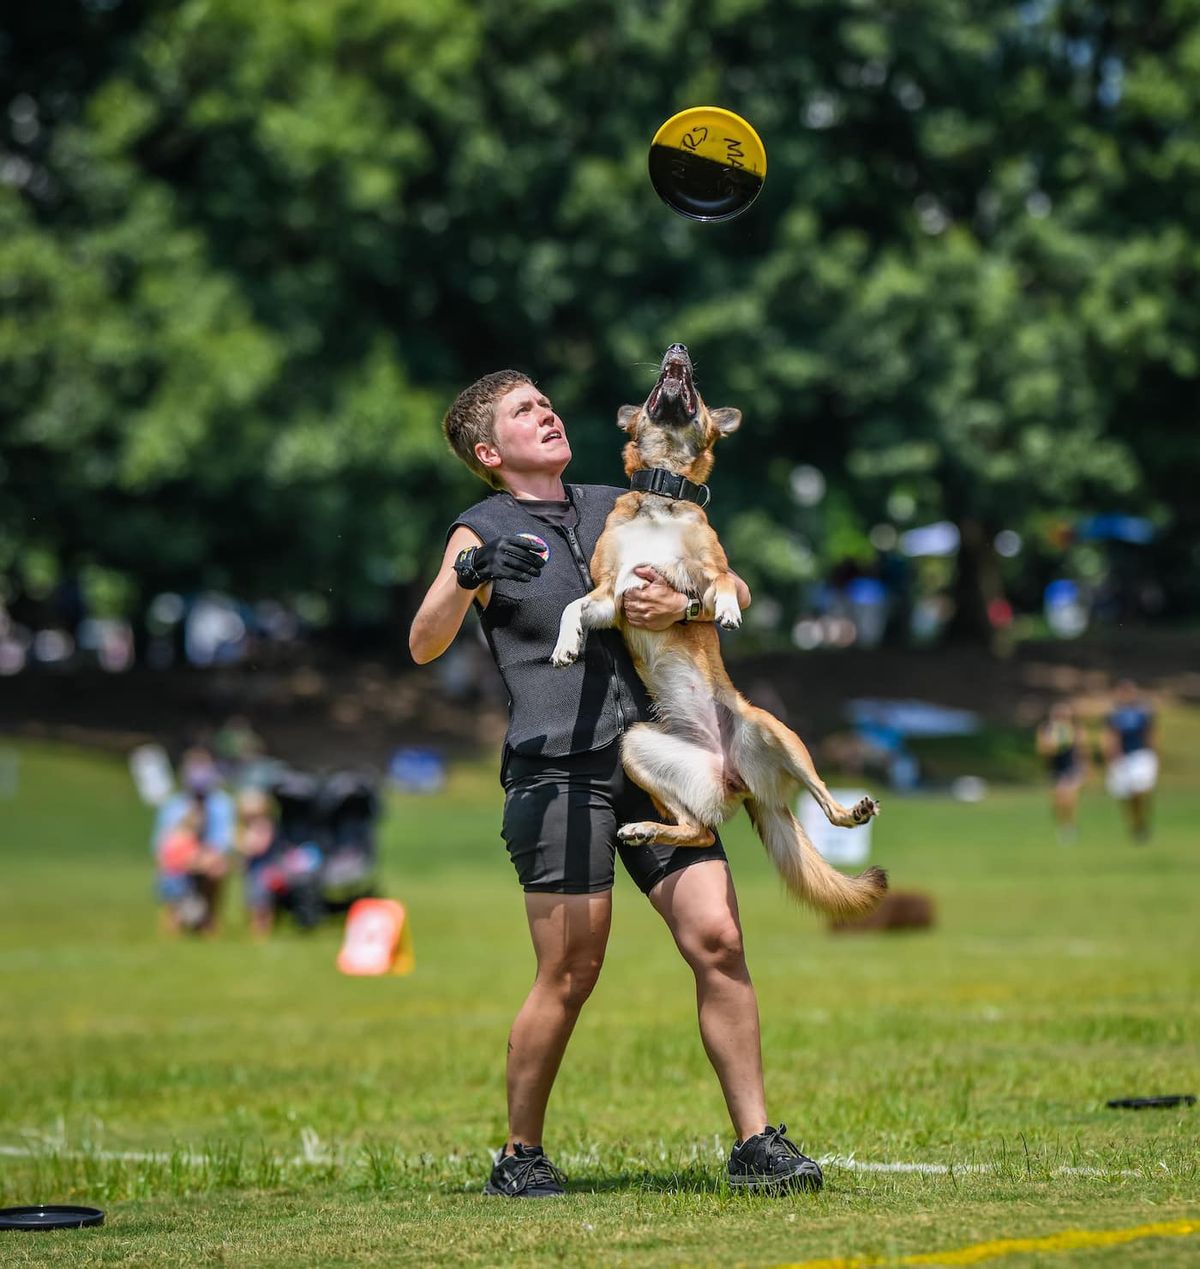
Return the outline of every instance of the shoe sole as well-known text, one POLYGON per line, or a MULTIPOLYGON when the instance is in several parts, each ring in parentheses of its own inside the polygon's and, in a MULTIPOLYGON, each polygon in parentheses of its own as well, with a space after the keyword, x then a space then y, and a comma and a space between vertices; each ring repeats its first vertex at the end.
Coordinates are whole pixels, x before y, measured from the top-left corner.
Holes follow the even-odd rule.
POLYGON ((537 1194, 520 1193, 512 1194, 493 1186, 490 1181, 484 1186, 483 1195, 490 1197, 499 1197, 513 1199, 526 1199, 530 1200, 543 1199, 549 1199, 565 1197, 565 1192, 537 1194))
POLYGON ((796 1190, 815 1192, 823 1188, 823 1178, 812 1174, 796 1173, 784 1177, 758 1176, 729 1176, 729 1183, 732 1189, 751 1192, 758 1191, 774 1193, 796 1190))

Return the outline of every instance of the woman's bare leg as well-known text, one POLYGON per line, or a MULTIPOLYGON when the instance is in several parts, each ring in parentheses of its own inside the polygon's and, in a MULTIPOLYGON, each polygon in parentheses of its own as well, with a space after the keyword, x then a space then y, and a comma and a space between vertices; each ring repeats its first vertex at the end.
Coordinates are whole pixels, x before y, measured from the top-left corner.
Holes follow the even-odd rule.
POLYGON ((509 1134, 505 1150, 511 1154, 514 1141, 540 1147, 547 1103, 561 1060, 582 1006, 594 987, 603 961, 611 920, 611 891, 594 894, 573 895, 525 893, 527 916, 537 962, 537 978, 512 1026, 508 1044, 507 1075, 509 1134))
POLYGON ((667 923, 679 948, 695 975, 699 1024, 704 1047, 718 1077, 738 1140, 762 1132, 767 1123, 762 1067, 759 1017, 755 992, 746 965, 735 892, 727 864, 720 860, 707 860, 690 865, 666 877, 650 893, 651 902, 667 923))

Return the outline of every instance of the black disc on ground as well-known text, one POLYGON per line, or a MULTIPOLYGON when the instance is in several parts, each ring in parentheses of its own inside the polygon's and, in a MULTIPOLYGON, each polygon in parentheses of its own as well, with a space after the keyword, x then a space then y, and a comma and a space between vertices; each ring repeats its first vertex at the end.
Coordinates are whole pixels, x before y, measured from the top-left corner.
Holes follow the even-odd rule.
POLYGON ((11 1207, 0 1209, 0 1230, 16 1230, 35 1231, 86 1227, 103 1225, 104 1211, 92 1207, 69 1205, 36 1205, 30 1206, 11 1207))
POLYGON ((1180 1106, 1190 1106, 1196 1104, 1197 1096, 1188 1094, 1164 1095, 1111 1099, 1105 1104, 1110 1108, 1127 1108, 1132 1109, 1155 1108, 1168 1108, 1180 1106))

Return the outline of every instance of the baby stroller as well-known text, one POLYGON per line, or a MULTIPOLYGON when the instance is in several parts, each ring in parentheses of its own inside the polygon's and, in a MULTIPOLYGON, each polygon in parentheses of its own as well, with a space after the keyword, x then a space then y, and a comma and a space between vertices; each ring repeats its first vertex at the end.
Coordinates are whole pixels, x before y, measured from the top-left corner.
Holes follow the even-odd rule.
POLYGON ((272 896, 276 910, 289 913, 302 929, 310 929, 319 924, 324 914, 320 893, 320 874, 324 857, 320 842, 320 827, 316 809, 320 783, 313 777, 299 772, 288 772, 271 788, 278 807, 278 823, 268 850, 252 864, 256 885, 272 896))
POLYGON ((320 806, 325 833, 325 857, 321 877, 321 896, 327 911, 344 913, 356 899, 374 896, 377 854, 374 826, 379 814, 379 806, 374 783, 361 773, 345 771, 333 774, 326 780, 321 791, 320 806))
POLYGON ((312 929, 330 912, 344 911, 357 899, 375 894, 377 854, 374 826, 380 812, 374 786, 368 777, 354 772, 338 772, 324 778, 292 770, 271 788, 279 809, 278 827, 269 849, 253 866, 260 872, 257 880, 273 894, 279 910, 288 912, 302 929, 312 929))

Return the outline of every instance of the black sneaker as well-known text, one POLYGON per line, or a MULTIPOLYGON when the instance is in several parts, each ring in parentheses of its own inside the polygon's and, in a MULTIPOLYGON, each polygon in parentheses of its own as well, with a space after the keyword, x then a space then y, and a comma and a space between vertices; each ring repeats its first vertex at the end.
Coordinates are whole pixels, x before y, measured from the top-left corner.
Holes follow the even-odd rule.
POLYGON ((486 1195, 514 1198, 550 1198, 564 1195, 565 1176, 546 1157, 541 1147, 528 1147, 521 1143, 514 1143, 514 1153, 506 1156, 502 1148, 497 1154, 493 1170, 484 1190, 486 1195))
POLYGON ((795 1189, 817 1191, 823 1186, 823 1175, 818 1163, 804 1155, 786 1135, 786 1127, 782 1122, 777 1130, 768 1124, 764 1131, 736 1144, 732 1150, 728 1166, 730 1185, 736 1189, 756 1192, 781 1193, 795 1189))

